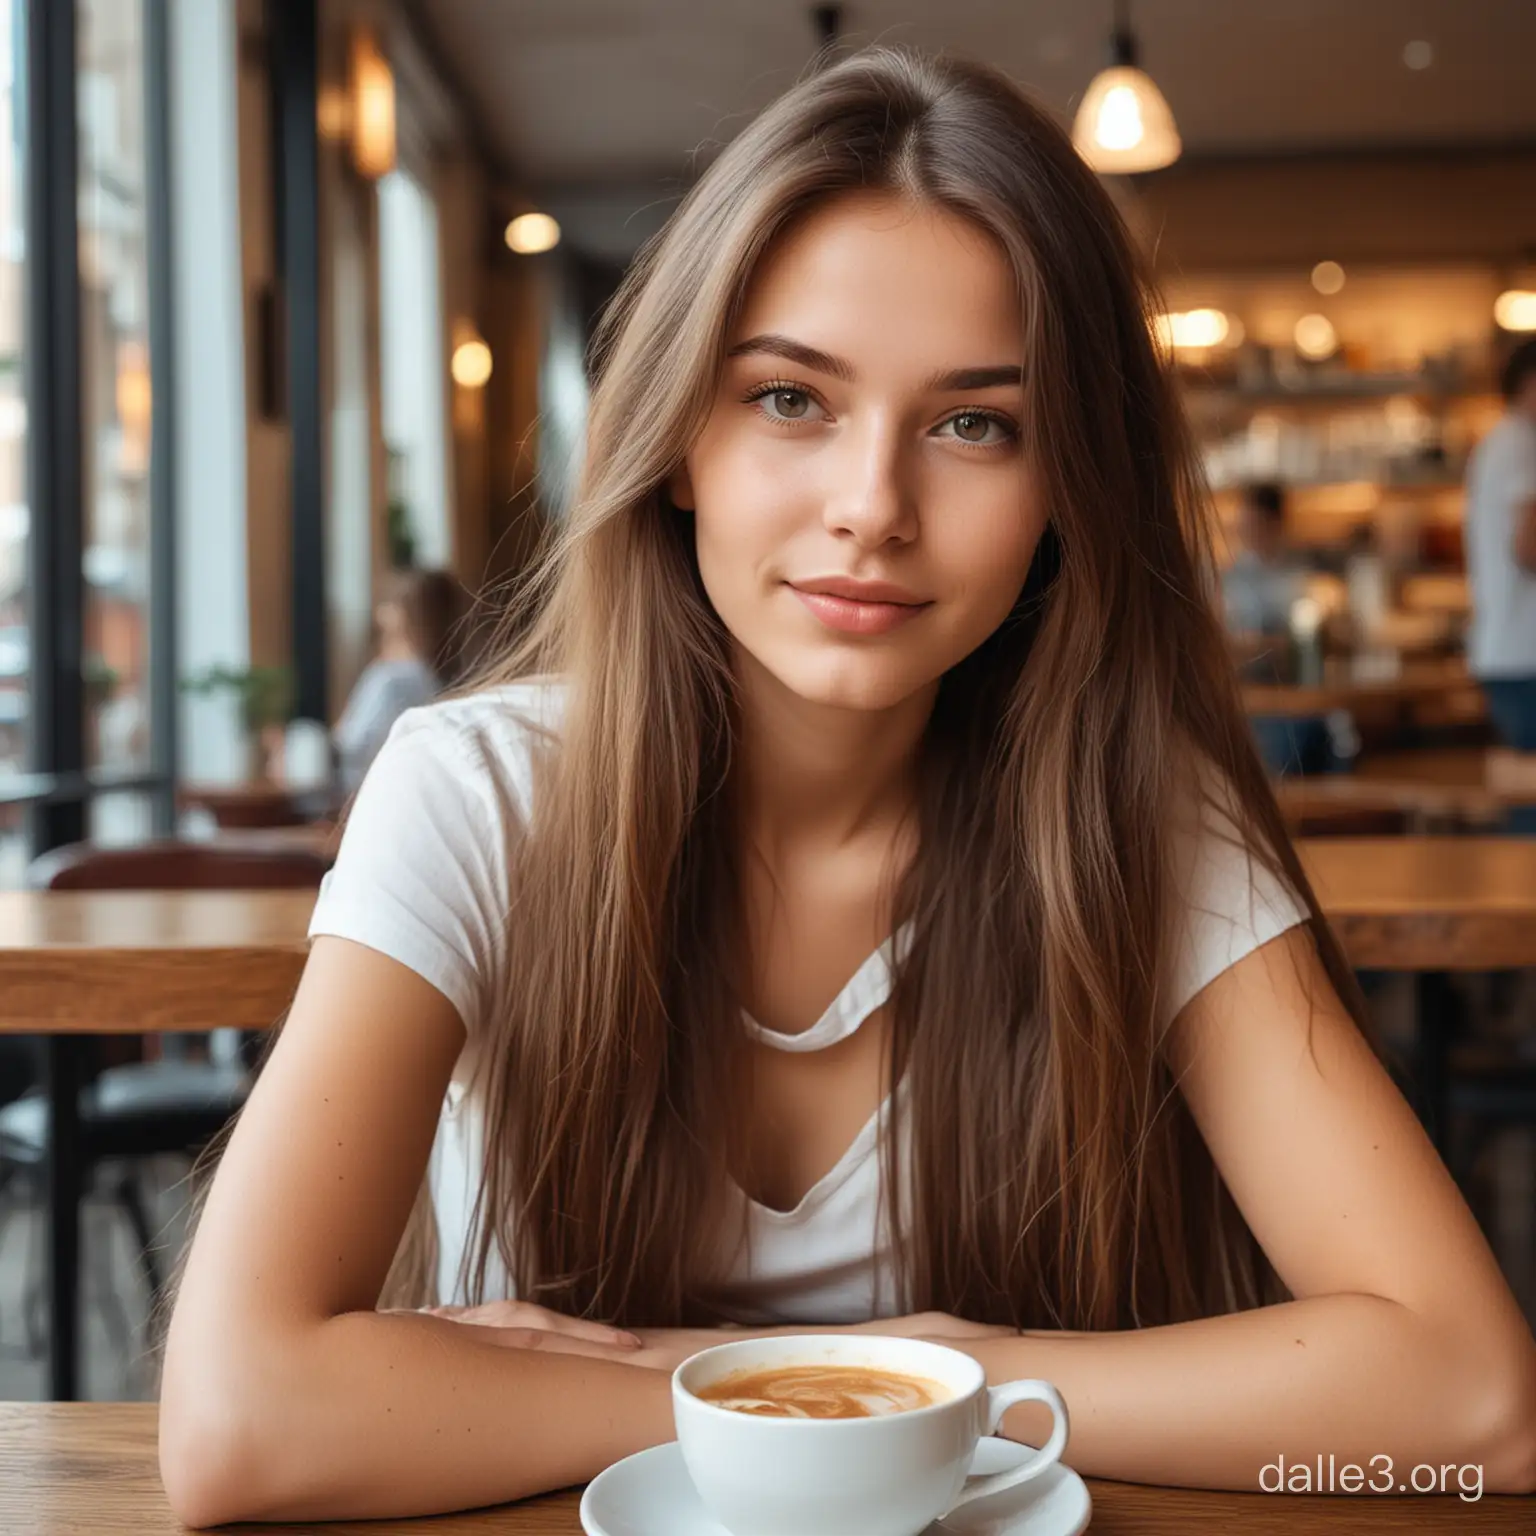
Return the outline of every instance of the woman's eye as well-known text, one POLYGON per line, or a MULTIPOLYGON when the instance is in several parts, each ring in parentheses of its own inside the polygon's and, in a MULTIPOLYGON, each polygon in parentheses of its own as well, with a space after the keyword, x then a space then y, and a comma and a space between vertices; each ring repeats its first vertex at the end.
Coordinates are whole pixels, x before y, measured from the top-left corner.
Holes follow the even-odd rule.
POLYGON ((768 420, 786 423, 812 419, 809 414, 816 403, 806 390, 784 386, 767 388, 748 397, 768 420))
POLYGON ((959 413, 949 418, 942 425, 955 428, 955 438, 968 446, 984 447, 999 446, 1017 436, 1017 430, 1005 419, 988 413, 971 411, 959 413), (994 431, 999 435, 988 438, 988 431, 994 431))

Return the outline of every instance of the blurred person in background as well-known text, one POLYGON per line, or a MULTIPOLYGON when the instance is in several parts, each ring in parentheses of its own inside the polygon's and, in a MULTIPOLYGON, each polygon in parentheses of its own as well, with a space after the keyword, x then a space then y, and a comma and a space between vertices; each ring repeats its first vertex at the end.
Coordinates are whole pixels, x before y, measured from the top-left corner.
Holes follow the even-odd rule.
MULTIPOLYGON (((1244 681, 1259 683, 1292 682, 1290 627, 1293 604, 1307 593, 1307 567, 1287 541, 1285 489, 1278 483, 1261 482, 1248 485, 1243 492, 1238 525, 1242 546, 1222 575, 1222 602, 1228 630, 1244 681)), ((1275 774, 1329 772, 1343 764, 1325 716, 1252 716, 1251 724, 1266 766, 1275 774)))
POLYGON ((392 571, 375 610, 377 653, 360 675, 332 732, 342 793, 353 793, 398 717, 407 710, 429 702, 459 679, 461 624, 465 609, 465 592, 455 577, 445 569, 392 571))
POLYGON ((1536 338, 1519 344, 1507 361, 1500 378, 1506 413, 1475 449, 1468 468, 1465 509, 1465 534, 1472 613, 1468 649, 1469 669, 1483 688, 1494 724, 1506 745, 1522 752, 1536 751, 1536 338))
POLYGON ((1239 642, 1288 636, 1291 605, 1306 589, 1306 566, 1287 543, 1284 487, 1271 481, 1248 485, 1244 490, 1239 513, 1239 533, 1243 545, 1222 575, 1222 595, 1228 628, 1239 642))

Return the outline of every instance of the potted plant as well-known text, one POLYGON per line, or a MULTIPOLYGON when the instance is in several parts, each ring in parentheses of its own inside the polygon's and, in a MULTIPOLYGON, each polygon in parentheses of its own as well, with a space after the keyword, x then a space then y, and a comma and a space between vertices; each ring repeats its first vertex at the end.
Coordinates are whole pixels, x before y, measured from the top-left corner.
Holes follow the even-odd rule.
POLYGON ((81 674, 86 716, 88 762, 98 762, 100 758, 101 709, 116 695, 122 681, 121 675, 98 653, 93 652, 86 655, 83 661, 81 674))
POLYGON ((264 780, 279 776, 285 728, 292 714, 292 677, 287 667, 257 666, 238 668, 215 665, 182 680, 182 689, 195 697, 232 693, 238 706, 246 754, 247 779, 264 780))

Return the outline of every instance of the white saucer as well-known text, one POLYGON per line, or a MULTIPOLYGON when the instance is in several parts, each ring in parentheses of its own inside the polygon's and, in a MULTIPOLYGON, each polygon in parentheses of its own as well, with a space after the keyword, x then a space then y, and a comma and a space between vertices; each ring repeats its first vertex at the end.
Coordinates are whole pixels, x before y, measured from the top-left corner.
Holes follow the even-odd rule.
MULTIPOLYGON (((729 1536, 706 1512, 687 1473, 676 1441, 633 1455, 607 1469, 588 1485, 580 1504, 580 1517, 586 1536, 729 1536)), ((928 1528, 924 1536, 1076 1536, 1088 1526, 1092 1504, 1085 1484, 1073 1470, 1058 1463, 1019 1489, 978 1501, 928 1528)), ((1008 1440, 987 1437, 979 1441, 971 1473, 993 1473, 1017 1465, 1030 1449, 1008 1440)))

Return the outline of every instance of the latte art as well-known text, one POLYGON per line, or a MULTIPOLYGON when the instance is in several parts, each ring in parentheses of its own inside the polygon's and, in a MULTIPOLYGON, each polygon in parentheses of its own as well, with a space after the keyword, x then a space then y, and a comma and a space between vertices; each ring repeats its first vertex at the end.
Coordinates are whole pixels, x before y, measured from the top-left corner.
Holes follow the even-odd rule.
POLYGON ((924 1408, 946 1400, 951 1394, 940 1383, 924 1378, 863 1367, 805 1365, 739 1372, 697 1392, 699 1399, 725 1409, 750 1415, 827 1420, 876 1417, 924 1408))

